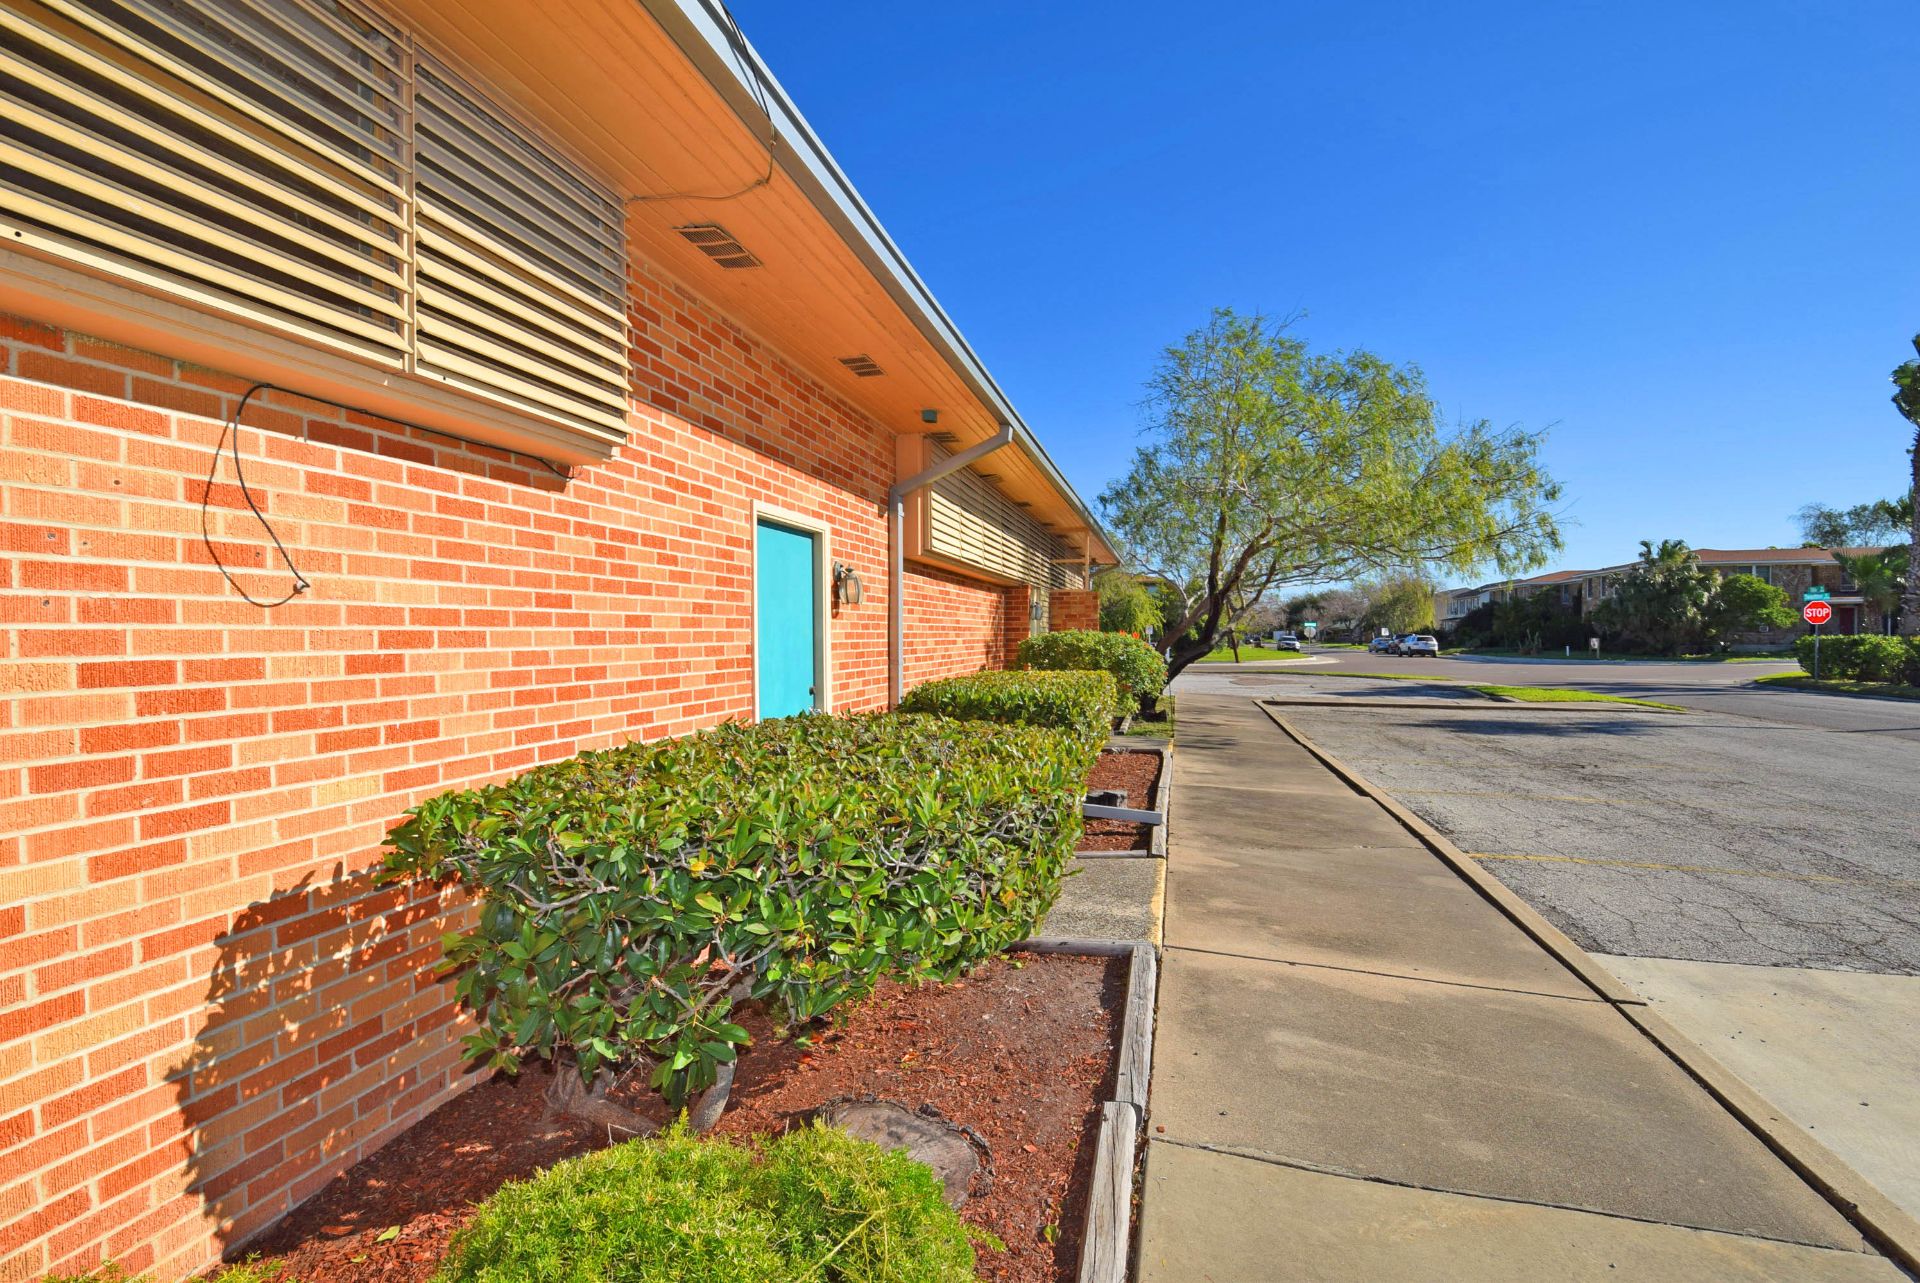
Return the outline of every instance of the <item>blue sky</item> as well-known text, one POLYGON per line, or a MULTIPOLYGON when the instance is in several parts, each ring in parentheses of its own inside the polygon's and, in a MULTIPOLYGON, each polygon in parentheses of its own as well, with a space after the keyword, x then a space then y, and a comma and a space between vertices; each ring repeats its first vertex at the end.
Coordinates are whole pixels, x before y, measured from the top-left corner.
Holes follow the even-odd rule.
POLYGON ((1845 505, 1897 492, 1906 473, 1903 423, 1889 405, 1887 376, 1920 326, 1920 99, 1912 3, 1339 4, 1158 5, 792 3, 788 0, 733 0, 742 27, 1088 501, 1123 470, 1138 439, 1140 386, 1160 349, 1202 323, 1213 305, 1304 316, 1298 330, 1319 348, 1361 347, 1422 366, 1447 416, 1551 429, 1545 459, 1568 493, 1566 567, 1627 560, 1641 538, 1681 537, 1700 547, 1797 543, 1791 512, 1810 499, 1845 505))

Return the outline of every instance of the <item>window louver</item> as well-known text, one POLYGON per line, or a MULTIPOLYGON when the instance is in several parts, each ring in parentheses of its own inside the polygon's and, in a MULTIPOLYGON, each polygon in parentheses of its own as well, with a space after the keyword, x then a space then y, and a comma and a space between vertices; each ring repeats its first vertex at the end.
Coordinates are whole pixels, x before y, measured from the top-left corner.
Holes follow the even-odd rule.
POLYGON ((9 231, 97 268, 110 267, 140 283, 226 306, 390 362, 399 362, 407 342, 402 51, 381 32, 288 0, 222 4, 215 10, 162 0, 52 0, 0 7, 0 181, 9 231))
POLYGON ((618 430, 624 424, 626 390, 622 208, 613 196, 587 182, 535 141, 514 129, 448 73, 423 59, 416 63, 415 106, 419 368, 532 406, 568 406, 568 414, 618 430))
POLYGON ((227 312, 612 438, 625 433, 624 235, 620 202, 380 20, 339 0, 3 0, 0 18, 0 239, 146 289, 227 312))

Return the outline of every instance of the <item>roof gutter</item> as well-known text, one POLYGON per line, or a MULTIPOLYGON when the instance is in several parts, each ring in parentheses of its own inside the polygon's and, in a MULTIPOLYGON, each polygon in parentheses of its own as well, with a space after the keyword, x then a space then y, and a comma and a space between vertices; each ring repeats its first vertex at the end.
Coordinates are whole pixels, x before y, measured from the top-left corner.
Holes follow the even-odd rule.
POLYGON ((906 496, 1012 443, 1015 438, 1013 427, 1005 425, 993 437, 941 460, 923 471, 899 482, 890 488, 888 496, 888 514, 890 551, 888 607, 888 679, 889 707, 897 707, 903 695, 904 633, 904 525, 906 496))
MULTIPOLYGON (((954 324, 751 46, 737 32, 720 0, 636 0, 667 32, 740 117, 760 133, 768 122, 783 145, 775 149, 776 164, 797 184, 973 394, 1012 432, 1012 439, 1071 508, 1093 541, 1114 550, 1114 541, 1076 493, 954 324), (768 109, 763 113, 748 76, 757 80, 768 109)), ((1089 557, 1094 566, 1116 564, 1111 559, 1089 557)))

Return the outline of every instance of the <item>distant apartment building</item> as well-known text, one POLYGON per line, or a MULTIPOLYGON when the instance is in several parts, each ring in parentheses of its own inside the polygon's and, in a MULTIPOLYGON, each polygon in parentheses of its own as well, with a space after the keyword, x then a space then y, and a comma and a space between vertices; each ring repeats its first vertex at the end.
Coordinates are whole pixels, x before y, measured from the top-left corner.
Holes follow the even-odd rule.
MULTIPOLYGON (((1785 591, 1791 604, 1798 605, 1805 590, 1816 586, 1828 589, 1835 616, 1825 630, 1828 635, 1885 631, 1885 620, 1863 599, 1858 586, 1835 559, 1836 552, 1852 558, 1883 552, 1879 547, 1822 548, 1810 547, 1785 549, 1694 549, 1701 565, 1722 575, 1750 574, 1785 591)), ((1612 594, 1622 577, 1638 563, 1629 562, 1585 573, 1579 581, 1583 613, 1588 613, 1612 594)), ((1737 635, 1733 643, 1738 646, 1782 646, 1808 630, 1799 622, 1791 627, 1737 635)))
POLYGON ((1478 586, 1441 591, 1435 594, 1435 615, 1437 626, 1450 629, 1472 611, 1492 602, 1549 591, 1555 592, 1562 604, 1574 610, 1581 607, 1580 584, 1590 572, 1577 570, 1558 570, 1518 580, 1502 580, 1478 586))
MULTIPOLYGON (((1884 631, 1886 623, 1835 559, 1835 553, 1855 557, 1879 553, 1880 547, 1832 548, 1693 549, 1701 565, 1722 575, 1750 574, 1785 591, 1795 606, 1808 588, 1818 586, 1829 590, 1835 617, 1825 630, 1828 634, 1884 631)), ((1435 593, 1435 613, 1438 626, 1450 630, 1474 610, 1489 603, 1545 592, 1555 593, 1561 605, 1586 616, 1614 593, 1621 579, 1638 564, 1637 560, 1592 570, 1558 570, 1518 580, 1505 580, 1435 593)), ((1807 629, 1802 623, 1789 628, 1760 630, 1735 636, 1732 643, 1741 647, 1769 647, 1787 644, 1807 629)))

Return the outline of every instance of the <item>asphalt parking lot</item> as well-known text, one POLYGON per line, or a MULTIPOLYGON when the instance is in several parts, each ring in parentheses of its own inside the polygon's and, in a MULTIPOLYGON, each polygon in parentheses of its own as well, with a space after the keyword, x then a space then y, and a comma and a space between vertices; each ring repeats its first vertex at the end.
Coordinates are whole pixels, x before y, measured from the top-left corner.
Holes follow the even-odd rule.
POLYGON ((1880 972, 1920 972, 1920 753, 1908 742, 1849 737, 1843 750, 1822 730, 1711 714, 1671 715, 1633 711, 1572 712, 1489 705, 1454 710, 1288 709, 1287 715, 1300 729, 1424 816, 1591 951, 1638 956, 1880 972))

